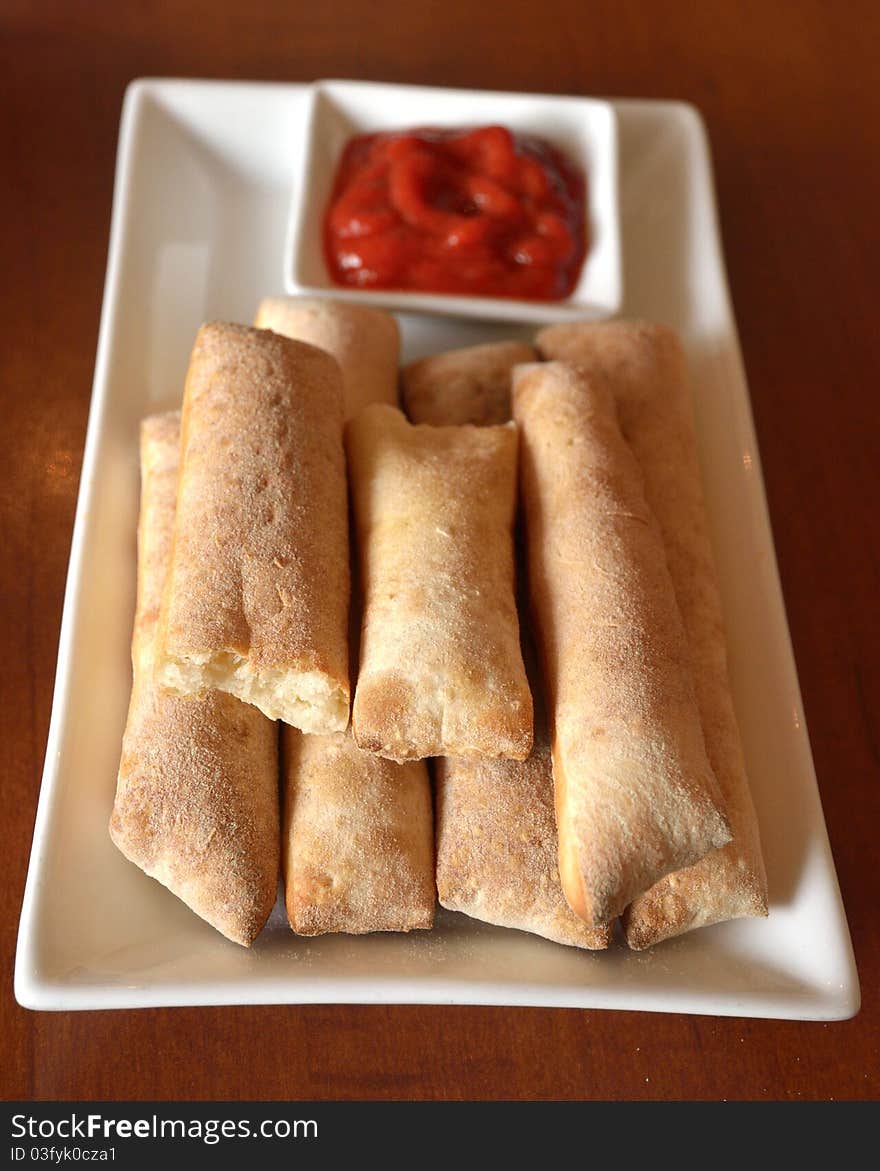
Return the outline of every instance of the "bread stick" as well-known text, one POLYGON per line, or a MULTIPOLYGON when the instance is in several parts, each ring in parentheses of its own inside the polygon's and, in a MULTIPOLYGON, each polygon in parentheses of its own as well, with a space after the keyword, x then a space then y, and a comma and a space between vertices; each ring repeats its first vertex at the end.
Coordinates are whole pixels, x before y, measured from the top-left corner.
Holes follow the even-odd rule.
POLYGON ((190 700, 167 693, 153 682, 153 665, 157 616, 169 558, 176 496, 180 423, 177 412, 145 419, 141 432, 142 495, 138 539, 138 592, 132 651, 134 679, 110 828, 111 838, 125 856, 164 885, 230 940, 249 946, 266 922, 275 900, 279 869, 278 757, 276 727, 254 708, 218 691, 209 692, 203 700, 190 700))
POLYGON ((284 735, 284 869, 287 912, 292 929, 303 936, 335 932, 358 934, 379 931, 407 931, 432 927, 435 903, 432 803, 426 766, 421 760, 398 764, 358 749, 350 732, 324 736, 305 736, 288 727, 284 735))
POLYGON ((405 367, 401 374, 402 395, 405 411, 412 422, 436 425, 466 424, 487 425, 506 423, 511 417, 510 402, 511 373, 515 365, 534 361, 537 356, 534 346, 518 341, 505 341, 468 347, 428 356, 405 367))
POLYGON ((521 435, 521 465, 530 595, 548 698, 559 844, 560 877, 568 902, 589 926, 605 924, 664 875, 694 862, 731 838, 718 789, 707 758, 690 674, 685 638, 657 524, 646 506, 639 469, 619 430, 610 393, 600 379, 587 379, 575 366, 554 362, 517 367, 513 383, 513 410, 521 435))
POLYGON ((346 728, 349 714, 348 641, 349 574, 347 501, 342 429, 342 380, 338 365, 329 355, 305 343, 237 325, 209 324, 199 330, 188 371, 183 407, 181 466, 171 565, 163 597, 159 631, 157 669, 162 684, 182 694, 204 695, 210 688, 226 691, 258 707, 264 714, 309 731, 326 733, 346 728))
POLYGON ((395 408, 376 404, 365 409, 347 425, 346 438, 364 597, 359 674, 353 709, 354 738, 361 747, 398 761, 436 755, 474 755, 525 758, 531 749, 533 732, 532 700, 521 656, 514 592, 513 524, 516 480, 516 432, 511 426, 494 428, 411 426, 395 408))
POLYGON ((400 333, 395 317, 383 310, 338 300, 289 297, 270 297, 261 302, 254 321, 256 327, 312 344, 331 354, 341 366, 344 384, 345 415, 348 419, 369 403, 381 401, 396 406, 398 398, 398 368, 400 349, 400 333))
POLYGON ((670 875, 635 901, 624 918, 628 945, 638 949, 697 927, 734 918, 767 915, 767 885, 758 829, 728 677, 724 620, 703 494, 686 361, 680 342, 670 329, 643 322, 617 322, 599 325, 585 323, 550 327, 538 334, 538 343, 545 356, 576 361, 585 369, 607 378, 615 398, 621 425, 644 473, 646 497, 660 525, 676 595, 688 638, 695 685, 708 756, 724 796, 734 841, 690 868, 670 875))

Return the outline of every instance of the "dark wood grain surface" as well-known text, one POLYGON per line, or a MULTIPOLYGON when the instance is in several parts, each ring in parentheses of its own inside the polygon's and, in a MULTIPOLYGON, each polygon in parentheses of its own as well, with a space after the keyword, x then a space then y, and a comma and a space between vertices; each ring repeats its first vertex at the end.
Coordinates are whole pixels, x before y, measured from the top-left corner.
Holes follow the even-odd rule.
POLYGON ((615 0, 485 3, 402 0, 244 3, 147 0, 137 4, 6 0, 0 8, 0 315, 2 530, 2 656, 0 714, 3 790, 0 842, 7 878, 0 888, 0 1089, 3 1098, 467 1098, 877 1098, 880 1063, 880 960, 878 834, 880 820, 880 363, 878 292, 880 265, 880 87, 875 83, 880 7, 872 3, 615 0), (583 1011, 415 1007, 224 1008, 42 1015, 18 1008, 11 992, 15 940, 49 721, 63 594, 99 323, 119 114, 125 85, 143 74, 302 81, 331 76, 597 95, 687 99, 701 108, 710 133, 730 280, 748 373, 787 608, 824 807, 861 975, 863 1008, 852 1022, 820 1024, 583 1011))

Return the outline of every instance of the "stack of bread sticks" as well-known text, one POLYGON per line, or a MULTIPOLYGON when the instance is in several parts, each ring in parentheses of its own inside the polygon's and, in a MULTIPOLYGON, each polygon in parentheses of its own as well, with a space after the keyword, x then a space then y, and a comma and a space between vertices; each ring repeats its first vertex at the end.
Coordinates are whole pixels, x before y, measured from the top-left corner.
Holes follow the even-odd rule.
POLYGON ((671 330, 644 322, 578 323, 543 328, 531 344, 513 340, 437 354, 399 369, 400 333, 392 315, 352 303, 271 297, 260 305, 253 326, 207 323, 195 338, 180 411, 144 419, 140 440, 142 482, 132 693, 109 832, 122 852, 231 940, 249 946, 268 921, 282 873, 289 924, 300 935, 428 929, 436 905, 578 948, 606 949, 619 920, 627 945, 638 950, 702 925, 767 913, 766 877, 728 678, 724 625, 703 497, 684 352, 671 330))

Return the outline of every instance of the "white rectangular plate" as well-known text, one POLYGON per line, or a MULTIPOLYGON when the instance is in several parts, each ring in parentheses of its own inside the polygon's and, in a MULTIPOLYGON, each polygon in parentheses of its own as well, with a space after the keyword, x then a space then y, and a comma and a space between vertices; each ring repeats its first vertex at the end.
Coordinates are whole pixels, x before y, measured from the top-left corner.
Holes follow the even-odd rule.
MULTIPOLYGON (((624 312, 666 322, 682 332, 692 362, 703 468, 729 632, 732 682, 764 841, 772 902, 770 919, 721 924, 635 955, 619 945, 592 955, 443 912, 434 932, 404 936, 297 938, 287 929, 281 905, 251 952, 230 944, 116 852, 107 833, 130 685, 129 644, 134 605, 139 419, 178 404, 194 331, 205 319, 251 320, 260 297, 283 290, 283 244, 291 181, 301 171, 303 87, 149 80, 131 86, 123 112, 108 272, 96 372, 61 634, 55 697, 16 958, 15 995, 28 1008, 71 1009, 229 1003, 386 1002, 518 1004, 823 1019, 850 1017, 860 1005, 857 976, 820 804, 778 579, 748 398, 720 250, 706 138, 693 109, 672 103, 619 102, 620 188, 626 295, 624 312)), ((440 349, 511 335, 510 327, 442 318, 402 318, 406 360, 440 349)))

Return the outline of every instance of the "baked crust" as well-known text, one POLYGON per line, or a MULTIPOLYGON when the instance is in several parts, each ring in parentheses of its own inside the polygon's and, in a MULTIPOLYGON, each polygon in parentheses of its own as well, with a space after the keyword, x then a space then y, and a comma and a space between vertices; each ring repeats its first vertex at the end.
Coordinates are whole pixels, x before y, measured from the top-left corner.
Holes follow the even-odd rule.
POLYGON ((369 403, 382 402, 397 406, 400 345, 399 328, 395 318, 383 310, 343 301, 289 297, 269 297, 261 302, 254 321, 256 327, 309 343, 331 354, 341 366, 344 383, 345 415, 348 419, 369 403))
POLYGON ((721 796, 706 755, 683 631, 658 527, 646 504, 640 471, 619 430, 611 393, 601 379, 589 379, 574 365, 556 362, 517 367, 513 383, 513 410, 521 435, 521 463, 530 595, 548 698, 559 844, 559 873, 568 903, 590 926, 605 924, 662 876, 692 863, 730 839, 721 796))
POLYGON ((582 323, 550 327, 538 333, 538 346, 547 357, 571 360, 610 381, 622 428, 644 473, 646 498, 659 523, 676 596, 688 638, 695 688, 708 756, 723 793, 734 841, 689 868, 668 876, 636 900, 623 917, 628 944, 637 950, 696 927, 744 916, 762 916, 768 913, 767 885, 758 829, 728 677, 724 620, 703 493, 686 360, 678 336, 663 326, 642 322, 618 322, 599 325, 582 323))
POLYGON ((197 337, 187 377, 182 422, 181 467, 171 563, 161 607, 157 667, 162 684, 181 694, 203 695, 215 687, 259 707, 264 714, 315 733, 345 729, 349 712, 348 647, 349 566, 347 501, 342 430, 342 378, 333 358, 311 345, 241 326, 215 323, 203 326, 197 337))
POLYGON ((532 344, 516 341, 504 341, 463 348, 426 357, 405 367, 401 375, 402 397, 405 411, 412 422, 438 425, 471 424, 485 426, 505 423, 511 418, 510 395, 511 374, 515 365, 535 361, 538 355, 532 344))
POLYGON ((170 553, 177 483, 180 418, 177 412, 145 419, 141 431, 142 496, 138 535, 138 592, 132 649, 134 679, 110 828, 112 840, 127 858, 168 888, 227 938, 249 946, 265 924, 275 901, 279 869, 280 840, 277 786, 278 760, 276 727, 255 709, 221 692, 211 692, 202 700, 182 699, 159 688, 153 680, 154 645, 159 606, 170 553))
POLYGON ((516 480, 516 430, 510 426, 488 428, 411 426, 398 409, 374 404, 347 425, 346 440, 358 538, 364 604, 361 631, 360 669, 353 710, 354 736, 360 747, 395 760, 447 755, 525 758, 531 749, 533 733, 532 700, 522 660, 514 592, 513 526, 516 480))
POLYGON ((287 914, 293 931, 305 936, 331 932, 362 933, 427 929, 433 925, 435 902, 432 803, 427 768, 421 760, 397 764, 358 749, 350 732, 324 736, 305 736, 290 728, 284 731, 284 867, 287 914))
POLYGON ((483 921, 536 934, 559 943, 592 950, 608 948, 611 926, 589 927, 568 906, 561 887, 557 858, 557 839, 549 745, 538 742, 526 761, 444 758, 435 762, 436 791, 437 883, 440 905, 483 921))

